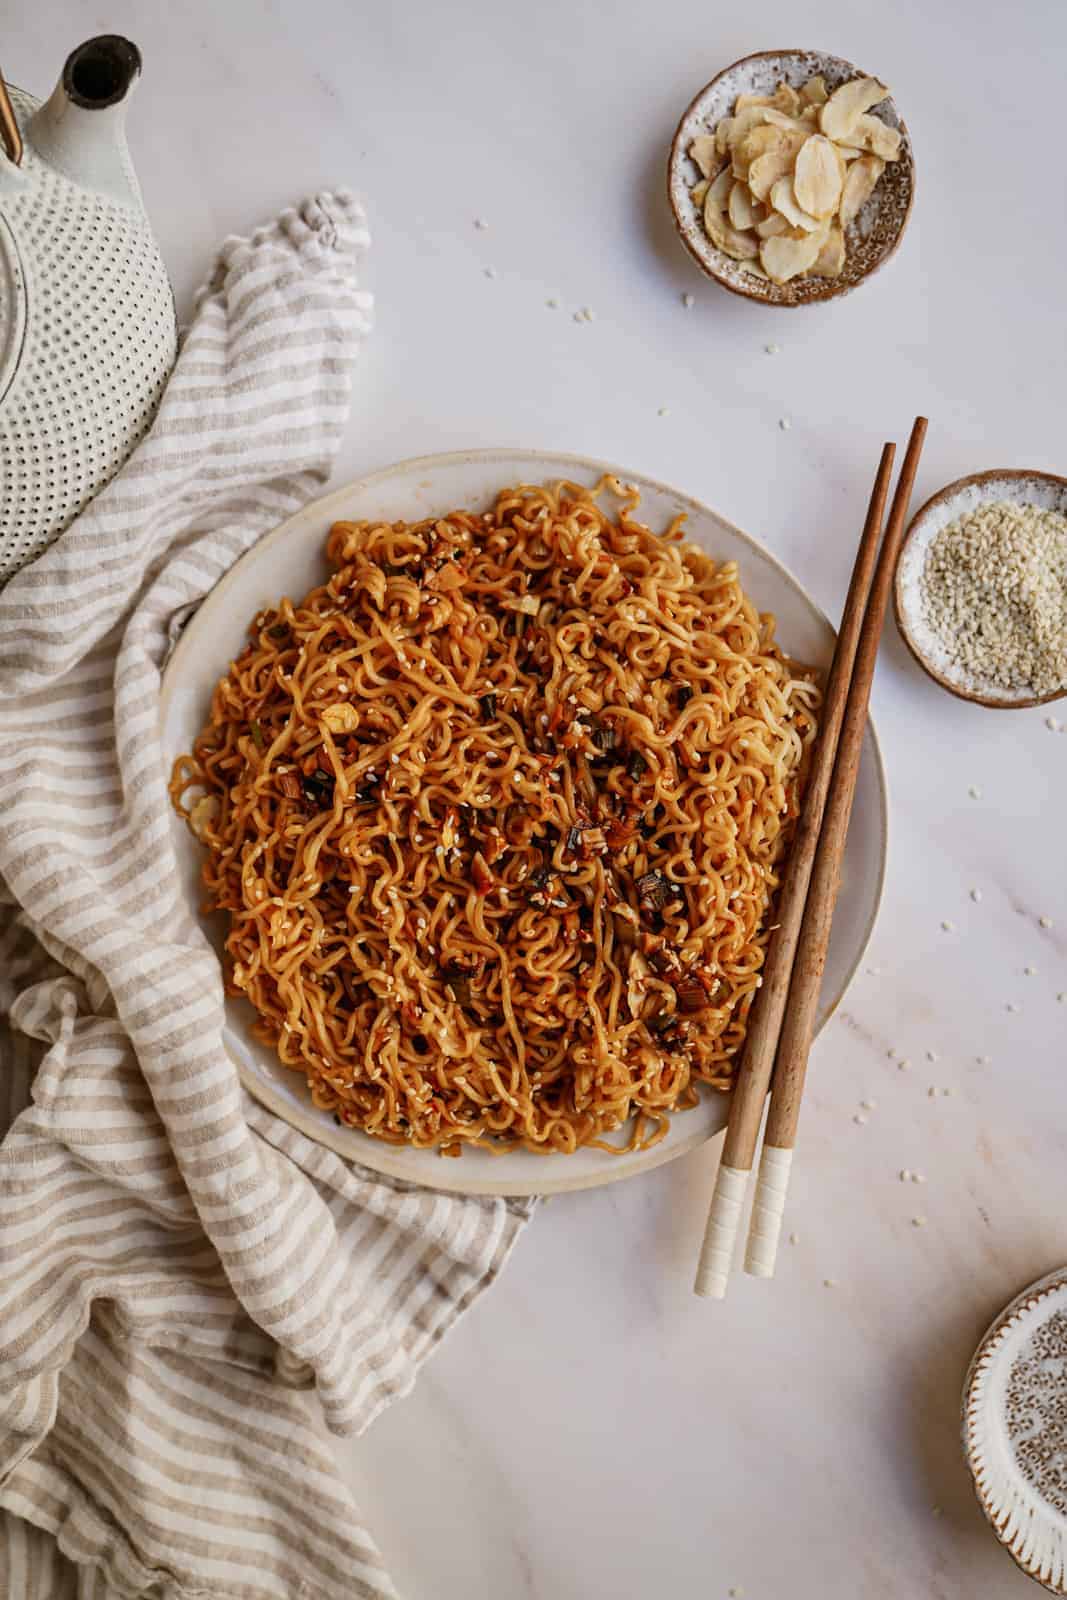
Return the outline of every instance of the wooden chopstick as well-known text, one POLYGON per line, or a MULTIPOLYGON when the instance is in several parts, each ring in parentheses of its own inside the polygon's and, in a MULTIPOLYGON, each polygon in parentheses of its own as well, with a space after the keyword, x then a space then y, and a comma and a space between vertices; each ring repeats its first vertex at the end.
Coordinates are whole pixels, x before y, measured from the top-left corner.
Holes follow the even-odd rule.
POLYGON ((749 1177, 755 1158, 760 1123, 770 1082, 810 880, 824 812, 889 491, 895 448, 892 443, 884 445, 850 582, 823 703, 820 728, 777 909, 778 929, 770 944, 763 971, 763 981, 750 1014, 748 1031, 731 1103, 727 1131, 694 1284, 695 1294, 722 1298, 725 1293, 749 1177))
POLYGON ((863 621, 829 793, 814 862, 778 1047, 758 1181, 746 1251, 745 1271, 765 1278, 773 1275, 812 1037, 867 719, 869 697, 888 600, 905 528, 909 503, 927 427, 925 417, 915 421, 899 477, 863 621))

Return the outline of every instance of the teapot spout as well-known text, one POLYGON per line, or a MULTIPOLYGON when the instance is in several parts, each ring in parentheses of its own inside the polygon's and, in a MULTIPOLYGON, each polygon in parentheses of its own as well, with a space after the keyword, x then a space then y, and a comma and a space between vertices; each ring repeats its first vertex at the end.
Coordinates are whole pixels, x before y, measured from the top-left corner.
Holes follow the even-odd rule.
POLYGON ((126 104, 141 70, 141 54, 135 45, 119 35, 103 35, 87 41, 70 53, 53 94, 34 113, 27 127, 27 140, 41 159, 81 186, 126 206, 144 209, 125 138, 126 104))

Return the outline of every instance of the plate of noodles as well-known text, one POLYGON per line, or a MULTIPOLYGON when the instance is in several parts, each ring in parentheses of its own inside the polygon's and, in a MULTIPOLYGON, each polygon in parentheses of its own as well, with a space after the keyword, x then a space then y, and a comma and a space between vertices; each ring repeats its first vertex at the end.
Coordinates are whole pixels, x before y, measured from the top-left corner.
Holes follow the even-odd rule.
MULTIPOLYGON (((697 501, 639 475, 567 455, 491 450, 422 458, 379 471, 305 508, 248 552, 209 595, 186 629, 165 671, 161 713, 182 890, 222 960, 227 1000, 225 1041, 249 1090, 289 1124, 364 1166, 439 1189, 501 1195, 568 1191, 627 1178, 693 1148, 720 1130, 774 918, 774 906, 817 728, 834 630, 810 598, 769 552, 697 501)), ((867 943, 880 899, 885 863, 886 790, 877 740, 868 729, 822 994, 820 1024, 841 998, 867 943)))

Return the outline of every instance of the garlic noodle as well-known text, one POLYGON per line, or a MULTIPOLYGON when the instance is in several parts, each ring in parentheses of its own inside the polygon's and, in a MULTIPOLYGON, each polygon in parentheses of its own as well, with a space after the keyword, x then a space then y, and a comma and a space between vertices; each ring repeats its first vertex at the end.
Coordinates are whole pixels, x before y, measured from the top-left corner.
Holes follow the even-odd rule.
POLYGON ((460 512, 418 523, 337 522, 328 535, 329 583, 256 616, 248 643, 215 689, 209 719, 188 754, 176 760, 170 795, 204 845, 208 907, 227 913, 227 985, 256 1008, 255 1033, 308 1080, 315 1104, 376 1138, 459 1154, 464 1144, 566 1153, 628 1126, 630 1149, 653 1143, 665 1134, 670 1113, 696 1104, 698 1083, 728 1089, 769 936, 770 910, 813 736, 820 694, 810 674, 787 661, 773 643, 773 618, 759 615, 741 588, 735 563, 718 564, 682 539, 680 520, 658 536, 633 519, 638 496, 608 477, 592 492, 571 483, 504 489, 487 515, 460 512))

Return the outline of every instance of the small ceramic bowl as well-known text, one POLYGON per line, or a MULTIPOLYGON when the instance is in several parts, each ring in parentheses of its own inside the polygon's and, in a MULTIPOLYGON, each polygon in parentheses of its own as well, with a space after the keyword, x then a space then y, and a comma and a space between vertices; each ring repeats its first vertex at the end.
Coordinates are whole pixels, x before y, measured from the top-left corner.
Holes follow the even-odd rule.
POLYGON ((715 248, 705 231, 701 208, 693 202, 690 191, 701 175, 687 153, 695 135, 710 133, 731 110, 739 94, 772 94, 782 80, 798 90, 813 75, 822 75, 830 92, 855 77, 871 76, 844 59, 816 51, 788 50, 757 53, 741 59, 720 73, 698 93, 681 118, 672 143, 668 165, 668 196, 680 240, 703 271, 733 293, 764 304, 791 307, 827 301, 850 292, 882 266, 896 250, 911 212, 915 182, 913 153, 908 131, 890 98, 875 108, 875 114, 902 132, 901 159, 887 165, 875 191, 847 232, 846 266, 838 278, 797 278, 781 286, 745 270, 744 265, 715 248))
POLYGON ((1067 686, 1038 696, 1024 689, 1009 690, 996 683, 962 676, 949 660, 922 616, 920 581, 929 546, 942 529, 962 515, 985 503, 1003 501, 1034 505, 1067 515, 1067 479, 1037 470, 1001 469, 967 476, 950 484, 928 500, 912 519, 897 562, 894 599, 897 626, 912 656, 934 681, 958 697, 995 709, 1032 708, 1067 696, 1067 686))
POLYGON ((1056 1595, 1067 1596, 1067 1270, 1060 1270, 1026 1288, 995 1320, 976 1351, 964 1385, 962 1425, 963 1448, 979 1502, 998 1537, 1024 1571, 1056 1595))

